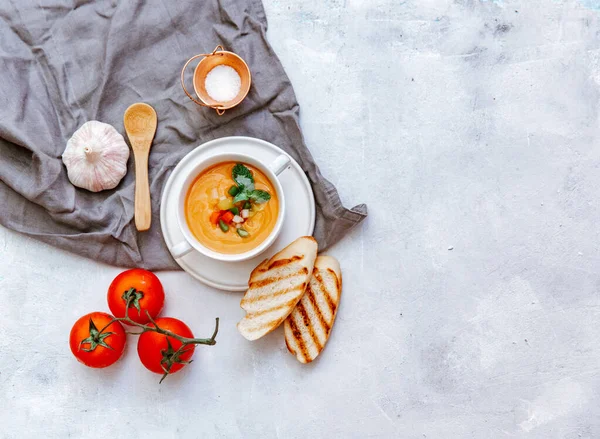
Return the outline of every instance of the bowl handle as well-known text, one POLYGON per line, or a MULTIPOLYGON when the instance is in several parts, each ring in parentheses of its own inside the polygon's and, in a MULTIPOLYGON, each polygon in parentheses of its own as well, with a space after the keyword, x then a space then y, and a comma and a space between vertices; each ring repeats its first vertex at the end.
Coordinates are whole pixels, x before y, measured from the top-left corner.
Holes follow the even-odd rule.
POLYGON ((184 240, 170 249, 170 251, 174 259, 178 259, 184 256, 193 250, 192 246, 185 240, 184 240))
POLYGON ((290 157, 284 154, 280 154, 269 166, 269 169, 277 176, 283 172, 286 169, 290 162, 290 157))

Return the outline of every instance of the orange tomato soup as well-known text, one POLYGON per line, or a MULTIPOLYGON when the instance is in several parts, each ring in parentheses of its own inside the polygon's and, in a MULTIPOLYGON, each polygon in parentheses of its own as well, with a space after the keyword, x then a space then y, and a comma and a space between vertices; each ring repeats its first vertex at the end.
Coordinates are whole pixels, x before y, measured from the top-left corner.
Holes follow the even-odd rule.
POLYGON ((188 191, 185 202, 185 217, 191 232, 201 244, 214 251, 225 254, 238 254, 252 250, 265 240, 273 230, 277 221, 279 206, 277 194, 273 185, 267 177, 258 169, 248 164, 243 164, 252 172, 255 182, 255 188, 267 191, 272 196, 269 201, 260 205, 253 204, 253 216, 243 223, 243 227, 250 235, 243 238, 236 232, 236 227, 230 227, 228 232, 223 232, 219 226, 211 223, 210 218, 211 214, 219 210, 218 205, 221 197, 232 198, 227 192, 235 183, 232 177, 232 170, 237 162, 224 162, 212 166, 201 173, 195 180, 188 191))

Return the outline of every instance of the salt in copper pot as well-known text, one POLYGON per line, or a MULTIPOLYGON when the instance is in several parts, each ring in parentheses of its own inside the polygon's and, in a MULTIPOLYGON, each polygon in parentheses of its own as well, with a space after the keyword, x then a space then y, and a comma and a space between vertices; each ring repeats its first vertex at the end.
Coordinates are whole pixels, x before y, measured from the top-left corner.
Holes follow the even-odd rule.
POLYGON ((198 105, 215 109, 218 115, 223 115, 227 110, 236 106, 245 98, 249 91, 251 84, 251 74, 248 66, 243 59, 234 53, 229 51, 225 51, 222 46, 218 45, 212 53, 195 55, 186 62, 181 71, 181 84, 184 91, 189 98, 198 105), (205 80, 208 73, 215 67, 222 64, 229 66, 236 70, 241 80, 241 85, 240 90, 234 99, 224 102, 220 102, 213 99, 208 95, 205 86, 205 80), (201 57, 203 57, 194 70, 193 85, 196 94, 199 100, 195 99, 187 90, 184 81, 185 71, 190 62, 201 57))

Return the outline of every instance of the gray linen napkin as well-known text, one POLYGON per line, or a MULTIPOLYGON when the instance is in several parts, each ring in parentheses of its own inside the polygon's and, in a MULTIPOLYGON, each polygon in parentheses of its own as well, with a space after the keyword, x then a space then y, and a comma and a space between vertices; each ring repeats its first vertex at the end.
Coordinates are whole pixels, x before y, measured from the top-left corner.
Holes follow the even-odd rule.
POLYGON ((0 3, 0 57, 3 75, 0 86, 0 224, 29 236, 84 256, 118 266, 137 266, 155 270, 179 268, 168 252, 160 232, 159 203, 162 187, 172 170, 183 156, 203 142, 224 136, 243 135, 264 139, 281 147, 299 162, 311 181, 317 204, 315 236, 322 250, 338 241, 367 215, 366 205, 359 205, 350 210, 342 206, 335 187, 322 176, 303 140, 299 124, 299 110, 292 86, 279 61, 266 39, 267 24, 261 0, 181 0, 169 2, 158 0, 97 1, 77 0, 20 0, 0 3), (71 186, 61 159, 67 140, 80 125, 89 120, 99 120, 111 124, 124 134, 122 118, 125 109, 134 102, 147 102, 155 108, 159 119, 157 132, 150 156, 150 173, 153 214, 151 231, 137 234, 133 219, 134 175, 132 157, 128 163, 129 173, 115 190, 93 193, 71 186), (185 96, 179 84, 179 72, 186 60, 194 54, 209 52, 218 44, 242 56, 251 68, 253 83, 250 93, 240 106, 220 117, 214 111, 198 107, 185 96))

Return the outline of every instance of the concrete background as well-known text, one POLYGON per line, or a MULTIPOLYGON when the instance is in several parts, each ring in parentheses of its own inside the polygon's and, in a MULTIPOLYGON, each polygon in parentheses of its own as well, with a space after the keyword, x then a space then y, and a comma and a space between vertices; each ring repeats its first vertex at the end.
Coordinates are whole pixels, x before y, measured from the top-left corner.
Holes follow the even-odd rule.
POLYGON ((197 349, 194 364, 162 383, 138 362, 133 337, 123 361, 100 372, 80 366, 68 351, 67 338, 72 322, 87 312, 107 309, 104 294, 109 283, 120 270, 75 257, 0 228, 0 438, 128 437, 351 438, 600 438, 600 303, 598 271, 600 157, 598 142, 600 66, 600 1, 356 0, 265 0, 270 38, 292 80, 302 108, 302 123, 308 143, 326 175, 337 185, 347 206, 367 201, 371 214, 365 224, 331 251, 344 267, 344 294, 334 332, 320 360, 304 367, 285 351, 282 329, 252 344, 237 334, 235 324, 243 314, 237 305, 240 297, 202 286, 184 273, 160 273, 167 292, 166 314, 184 319, 198 336, 209 336, 215 315, 223 319, 217 346, 197 349))

